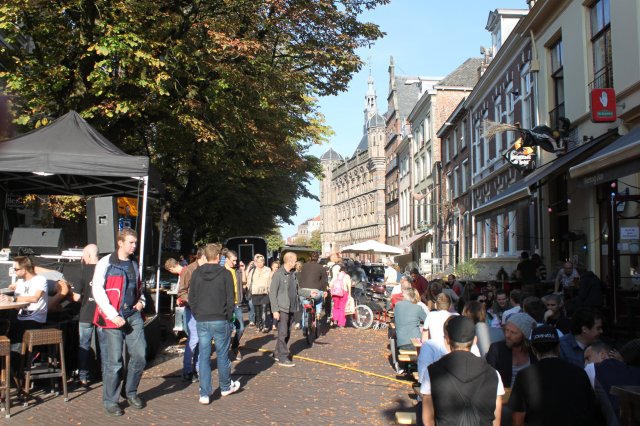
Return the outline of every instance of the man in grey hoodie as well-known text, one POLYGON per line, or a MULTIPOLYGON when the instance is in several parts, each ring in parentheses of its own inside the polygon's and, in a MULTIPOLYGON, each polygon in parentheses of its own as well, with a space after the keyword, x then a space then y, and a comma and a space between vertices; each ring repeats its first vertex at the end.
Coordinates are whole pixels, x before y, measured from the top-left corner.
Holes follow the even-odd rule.
POLYGON ((236 392, 240 387, 240 382, 231 380, 230 373, 230 364, 228 354, 231 342, 231 336, 234 308, 234 288, 231 273, 226 269, 219 265, 221 246, 217 244, 209 244, 205 247, 204 254, 207 262, 193 272, 189 289, 188 298, 193 315, 197 322, 196 327, 198 335, 200 352, 199 363, 200 384, 199 388, 200 394, 199 403, 204 404, 209 404, 209 399, 212 393, 210 360, 211 352, 211 340, 214 339, 217 358, 217 365, 221 395, 226 396, 236 392))
POLYGON ((295 272, 295 264, 297 260, 296 254, 292 252, 287 252, 283 258, 283 267, 279 269, 274 273, 270 287, 269 296, 274 319, 278 324, 278 333, 275 353, 275 357, 281 367, 292 367, 296 365, 289 358, 288 340, 289 341, 291 325, 293 321, 293 315, 299 308, 298 284, 295 272))

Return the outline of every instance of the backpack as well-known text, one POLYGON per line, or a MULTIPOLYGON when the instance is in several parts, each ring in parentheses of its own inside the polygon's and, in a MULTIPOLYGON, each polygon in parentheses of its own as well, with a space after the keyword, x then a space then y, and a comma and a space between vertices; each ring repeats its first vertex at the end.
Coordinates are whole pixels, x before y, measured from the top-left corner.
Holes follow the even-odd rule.
POLYGON ((330 288, 330 292, 332 296, 341 297, 345 294, 343 278, 345 274, 344 272, 340 272, 337 277, 336 277, 332 280, 330 288))

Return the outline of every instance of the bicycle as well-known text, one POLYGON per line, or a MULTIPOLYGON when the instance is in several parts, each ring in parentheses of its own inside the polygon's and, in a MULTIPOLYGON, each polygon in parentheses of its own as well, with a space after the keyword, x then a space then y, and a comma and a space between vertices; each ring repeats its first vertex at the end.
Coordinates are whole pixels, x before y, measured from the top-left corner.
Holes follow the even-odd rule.
POLYGON ((388 327, 389 318, 386 308, 379 303, 379 298, 375 298, 371 296, 367 297, 365 293, 359 292, 361 293, 355 295, 356 303, 355 311, 353 315, 353 324, 355 328, 362 329, 367 329, 371 328, 376 329, 383 329, 388 327))
POLYGON ((309 346, 311 348, 315 340, 319 337, 319 333, 318 320, 317 313, 315 307, 315 302, 313 298, 304 298, 303 309, 304 309, 303 314, 306 318, 304 321, 303 335, 304 335, 309 346))

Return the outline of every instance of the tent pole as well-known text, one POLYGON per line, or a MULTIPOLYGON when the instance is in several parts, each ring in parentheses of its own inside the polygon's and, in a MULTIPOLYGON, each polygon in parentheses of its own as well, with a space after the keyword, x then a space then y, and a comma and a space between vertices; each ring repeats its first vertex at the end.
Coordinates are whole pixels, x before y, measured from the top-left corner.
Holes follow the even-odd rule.
POLYGON ((157 263, 158 267, 156 273, 156 292, 155 309, 156 315, 159 314, 160 286, 160 275, 162 248, 163 237, 164 225, 164 216, 165 208, 164 203, 161 208, 160 217, 159 244, 158 248, 157 263))
POLYGON ((143 197, 142 216, 140 236, 139 240, 140 242, 140 257, 139 261, 140 279, 143 280, 144 278, 144 263, 146 228, 147 207, 148 191, 148 176, 142 177, 143 185, 143 197))

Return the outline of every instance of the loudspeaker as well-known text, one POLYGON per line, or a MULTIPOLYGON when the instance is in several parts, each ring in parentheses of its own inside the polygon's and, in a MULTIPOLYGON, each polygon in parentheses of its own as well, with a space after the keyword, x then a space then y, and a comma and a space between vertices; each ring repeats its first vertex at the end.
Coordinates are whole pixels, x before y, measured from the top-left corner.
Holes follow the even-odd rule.
POLYGON ((63 247, 63 240, 62 229, 58 228, 14 228, 11 240, 9 245, 11 249, 12 253, 27 255, 40 254, 60 254, 63 247))
POLYGON ((88 243, 97 244, 99 253, 109 253, 115 251, 117 246, 116 241, 118 229, 118 220, 117 199, 114 197, 98 197, 87 200, 87 237, 88 243))

